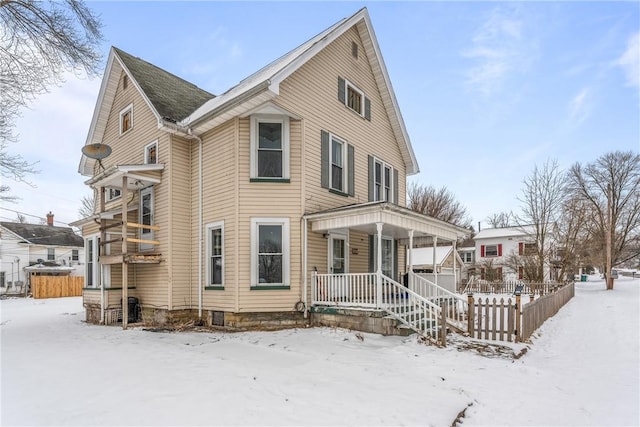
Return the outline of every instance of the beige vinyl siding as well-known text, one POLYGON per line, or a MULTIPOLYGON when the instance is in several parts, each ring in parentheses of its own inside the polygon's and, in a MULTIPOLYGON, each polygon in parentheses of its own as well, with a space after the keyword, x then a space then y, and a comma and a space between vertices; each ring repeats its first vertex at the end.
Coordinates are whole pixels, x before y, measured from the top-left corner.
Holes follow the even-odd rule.
POLYGON ((349 273, 364 273, 369 272, 369 237, 367 234, 359 232, 351 231, 349 237, 350 250, 349 253, 349 273), (358 253, 354 254, 354 250, 358 253))
POLYGON ((238 244, 240 265, 238 283, 240 312, 293 311, 295 303, 301 299, 302 290, 301 265, 301 219, 302 215, 301 190, 301 121, 290 119, 290 183, 250 182, 250 118, 239 119, 239 161, 238 165, 239 207, 239 239, 238 244), (288 218, 290 234, 289 249, 289 271, 290 289, 266 290, 251 289, 251 246, 251 218, 266 218, 288 218))
POLYGON ((197 304, 197 284, 194 286, 191 274, 192 269, 191 262, 193 258, 193 247, 192 243, 195 239, 191 235, 192 220, 191 213, 191 191, 193 183, 191 179, 192 160, 191 158, 192 146, 199 143, 172 136, 168 149, 171 168, 164 172, 163 180, 167 180, 170 184, 169 191, 169 222, 170 226, 169 245, 169 250, 167 258, 169 291, 171 300, 169 306, 174 309, 191 308, 197 304))
MULTIPOLYGON (((161 253, 165 261, 159 264, 145 265, 129 265, 129 286, 136 286, 136 295, 140 300, 141 304, 161 308, 168 308, 168 263, 165 258, 169 255, 169 219, 168 202, 169 186, 167 172, 170 168, 168 151, 169 147, 169 135, 158 130, 156 117, 134 85, 128 85, 127 89, 123 90, 121 78, 106 125, 103 142, 112 148, 112 154, 102 161, 105 170, 114 165, 144 164, 144 147, 153 141, 158 140, 158 163, 163 163, 165 167, 161 183, 154 186, 154 224, 160 226, 160 230, 155 232, 154 239, 162 242, 152 251, 161 253), (130 104, 133 106, 133 129, 121 136, 119 130, 120 112, 130 104)), ((139 222, 139 211, 128 212, 128 220, 139 222)), ((120 207, 122 202, 121 198, 108 204, 107 209, 120 207)), ((135 192, 131 204, 139 205, 139 194, 135 192)), ((120 244, 112 244, 112 253, 118 253, 120 244)), ((112 287, 121 287, 121 282, 117 283, 112 275, 112 287)), ((129 251, 137 251, 136 245, 129 245, 129 251)), ((95 173, 103 171, 96 164, 95 173)))
MULTIPOLYGON (((224 264, 223 275, 223 290, 203 290, 203 309, 231 311, 235 310, 236 292, 236 234, 235 217, 236 207, 237 163, 236 159, 238 126, 236 118, 227 122, 208 132, 203 138, 203 151, 202 155, 203 175, 203 208, 202 221, 203 233, 202 260, 202 281, 203 287, 207 286, 207 247, 209 243, 206 226, 212 223, 223 222, 223 260, 224 264)), ((197 236, 199 232, 198 227, 198 148, 194 145, 192 152, 192 162, 194 166, 192 174, 193 185, 192 192, 192 204, 193 220, 192 235, 197 236)), ((192 265, 194 281, 198 281, 198 248, 197 239, 194 238, 192 265)))
POLYGON ((311 212, 347 204, 368 202, 368 155, 372 155, 389 164, 398 170, 399 205, 405 205, 406 172, 397 141, 394 135, 388 118, 383 108, 382 101, 357 30, 352 28, 325 48, 282 83, 277 101, 280 105, 304 117, 305 172, 304 170, 306 211, 311 212), (320 130, 331 132, 355 147, 355 197, 346 197, 333 194, 320 186, 320 130), (352 111, 338 100, 338 77, 346 78, 364 92, 365 96, 371 99, 372 118, 370 122, 352 111), (359 57, 356 61, 351 55, 351 41, 357 42, 359 49, 359 57))

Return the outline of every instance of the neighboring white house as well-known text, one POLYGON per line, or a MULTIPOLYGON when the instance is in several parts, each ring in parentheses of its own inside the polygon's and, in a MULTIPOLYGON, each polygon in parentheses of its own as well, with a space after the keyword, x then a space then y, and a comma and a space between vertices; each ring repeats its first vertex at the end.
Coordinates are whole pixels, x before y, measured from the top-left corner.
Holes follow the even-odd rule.
POLYGON ((69 227, 59 227, 53 225, 53 214, 47 214, 47 225, 41 225, 13 222, 0 222, 0 287, 4 292, 20 291, 28 281, 28 275, 33 274, 58 275, 73 275, 82 276, 84 272, 84 240, 69 227))
MULTIPOLYGON (((518 226, 516 227, 510 227, 486 229, 481 231, 474 236, 477 272, 482 280, 484 278, 488 264, 496 273, 497 278, 507 280, 523 279, 523 271, 521 267, 516 271, 506 265, 506 260, 509 255, 526 255, 530 250, 535 249, 535 243, 534 232, 532 226, 518 226)), ((548 271, 545 271, 545 276, 548 276, 548 271)))
POLYGON ((476 251, 475 244, 475 240, 472 238, 468 238, 461 242, 457 246, 457 251, 463 263, 461 279, 463 281, 467 281, 471 275, 475 274, 476 251))
MULTIPOLYGON (((436 246, 434 255, 434 247, 429 247, 415 248, 408 251, 413 267, 413 271, 419 274, 429 280, 455 293, 457 282, 462 278, 464 266, 462 259, 453 246, 436 246)), ((409 265, 409 257, 407 257, 407 265, 409 265)))

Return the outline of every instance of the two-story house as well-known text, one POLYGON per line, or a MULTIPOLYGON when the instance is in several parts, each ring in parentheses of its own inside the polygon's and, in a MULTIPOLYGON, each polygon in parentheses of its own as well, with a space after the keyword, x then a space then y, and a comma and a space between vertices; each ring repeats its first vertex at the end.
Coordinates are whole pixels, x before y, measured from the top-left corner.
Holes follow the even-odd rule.
POLYGON ((22 292, 26 290, 25 286, 29 284, 29 276, 33 274, 56 275, 84 275, 84 240, 69 227, 54 226, 54 217, 53 213, 47 213, 47 224, 34 224, 15 222, 0 222, 0 287, 4 293, 22 292))
MULTIPOLYGON (((413 236, 453 242, 468 231, 405 208, 405 179, 419 169, 368 13, 365 8, 342 20, 245 79, 217 97, 145 61, 112 47, 79 169, 96 192, 99 208, 95 215, 75 223, 82 227, 87 253, 86 287, 83 296, 88 321, 109 323, 123 301, 136 297, 142 309, 142 320, 147 323, 167 323, 196 318, 207 324, 238 326, 299 324, 319 304, 337 300, 379 309, 383 283, 394 287, 405 270, 406 247, 411 247, 413 236)), ((124 327, 130 317, 123 314, 124 327)))
MULTIPOLYGON (((511 227, 495 228, 482 230, 475 235, 476 273, 480 279, 493 280, 519 280, 526 279, 526 258, 536 253, 535 229, 531 226, 515 226, 511 227)), ((544 273, 547 281, 551 270, 547 264, 544 273)))

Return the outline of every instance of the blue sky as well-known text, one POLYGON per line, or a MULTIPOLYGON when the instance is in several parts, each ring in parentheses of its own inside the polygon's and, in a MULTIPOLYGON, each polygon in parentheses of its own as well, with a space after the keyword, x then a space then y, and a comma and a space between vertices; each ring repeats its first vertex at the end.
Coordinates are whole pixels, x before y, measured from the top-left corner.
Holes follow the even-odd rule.
MULTIPOLYGON (((467 207, 475 226, 494 213, 519 209, 518 197, 524 179, 536 165, 555 158, 563 169, 577 162, 586 163, 611 150, 640 150, 640 2, 504 2, 206 2, 108 2, 89 2, 90 7, 102 16, 105 40, 102 49, 105 59, 112 44, 219 95, 248 75, 366 5, 422 172, 409 180, 447 188, 467 207)), ((9 149, 38 164, 41 173, 31 178, 36 188, 7 182, 22 200, 15 204, 2 204, 1 220, 15 220, 17 211, 24 212, 31 223, 52 210, 59 225, 77 220, 81 197, 89 192, 77 170, 101 81, 84 79, 69 75, 65 84, 38 98, 17 122, 21 140, 9 149)))

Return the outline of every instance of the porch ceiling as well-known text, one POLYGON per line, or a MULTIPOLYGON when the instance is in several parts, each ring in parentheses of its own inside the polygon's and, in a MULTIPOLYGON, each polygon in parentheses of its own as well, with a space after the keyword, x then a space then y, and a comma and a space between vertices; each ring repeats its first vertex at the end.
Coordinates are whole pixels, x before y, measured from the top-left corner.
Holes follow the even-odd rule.
POLYGON ((161 173, 164 168, 164 164, 145 164, 143 165, 119 165, 113 166, 85 182, 85 184, 93 188, 105 187, 114 188, 123 188, 123 177, 127 176, 127 188, 130 190, 138 190, 161 182, 161 173))
POLYGON ((454 241, 463 236, 469 234, 468 230, 413 211, 409 209, 386 202, 370 202, 365 204, 352 205, 309 214, 303 216, 309 221, 311 232, 326 232, 336 229, 350 229, 364 232, 370 234, 375 234, 377 230, 376 223, 383 223, 383 234, 398 239, 408 238, 410 229, 414 232, 414 238, 426 236, 433 237, 444 240, 454 241))

